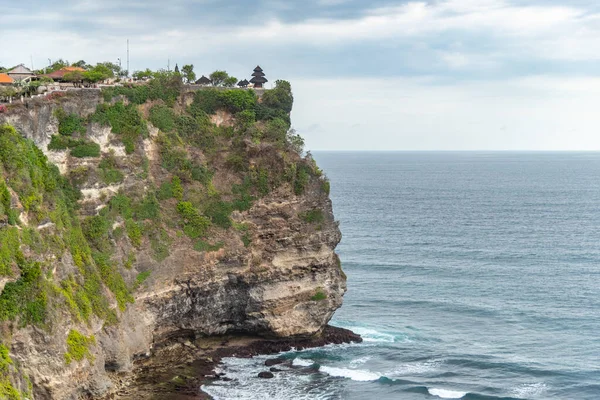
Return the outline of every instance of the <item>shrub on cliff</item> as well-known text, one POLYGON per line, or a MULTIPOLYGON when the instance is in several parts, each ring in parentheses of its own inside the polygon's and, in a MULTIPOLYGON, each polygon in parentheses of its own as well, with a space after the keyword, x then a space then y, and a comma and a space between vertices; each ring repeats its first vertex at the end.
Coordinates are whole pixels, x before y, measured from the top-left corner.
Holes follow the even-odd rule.
POLYGON ((198 109, 203 111, 207 114, 215 114, 220 108, 234 114, 246 110, 253 110, 257 103, 257 98, 255 92, 250 90, 227 90, 205 89, 196 92, 194 96, 194 101, 190 107, 192 111, 198 109))
POLYGON ((201 215, 191 202, 182 202, 177 205, 177 210, 183 220, 183 230, 186 235, 193 239, 204 236, 210 224, 210 220, 207 218, 201 215))
POLYGON ((126 105, 122 102, 118 102, 112 105, 104 103, 97 106, 96 112, 91 117, 91 121, 111 126, 113 133, 119 135, 125 147, 126 153, 130 154, 134 152, 136 142, 142 137, 147 137, 148 133, 147 125, 140 114, 136 106, 132 104, 126 105))
POLYGON ((76 133, 85 134, 86 132, 85 121, 81 118, 74 114, 67 114, 61 107, 55 111, 55 115, 59 122, 58 131, 60 135, 70 136, 76 133))
POLYGON ((157 128, 164 132, 172 132, 175 128, 175 115, 172 109, 164 105, 160 104, 152 107, 149 112, 149 119, 152 124, 157 128))

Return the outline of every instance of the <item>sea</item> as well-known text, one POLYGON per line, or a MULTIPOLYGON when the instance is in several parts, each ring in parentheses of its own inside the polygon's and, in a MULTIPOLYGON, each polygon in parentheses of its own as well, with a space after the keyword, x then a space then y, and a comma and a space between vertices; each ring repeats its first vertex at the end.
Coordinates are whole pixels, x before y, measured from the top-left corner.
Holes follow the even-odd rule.
POLYGON ((271 379, 256 378, 268 356, 251 359, 226 358, 220 369, 233 380, 216 382, 201 388, 216 399, 275 399, 280 400, 325 399, 423 400, 430 399, 600 399, 600 153, 492 152, 314 152, 315 159, 331 181, 331 199, 344 238, 337 249, 349 282, 342 308, 336 312, 330 324, 352 330, 364 336, 364 343, 282 353, 291 363, 271 379))

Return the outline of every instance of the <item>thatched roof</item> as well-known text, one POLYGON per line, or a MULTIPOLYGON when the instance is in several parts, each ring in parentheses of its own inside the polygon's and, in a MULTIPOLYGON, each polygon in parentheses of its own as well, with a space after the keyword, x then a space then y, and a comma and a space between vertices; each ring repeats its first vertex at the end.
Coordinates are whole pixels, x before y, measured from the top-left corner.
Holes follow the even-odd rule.
POLYGON ((211 80, 203 75, 202 75, 200 79, 199 79, 194 83, 199 84, 211 84, 212 82, 211 80))
POLYGON ((259 66, 257 66, 254 70, 254 72, 261 72, 263 71, 261 67, 259 66))
POLYGON ((268 80, 263 76, 254 76, 250 81, 250 83, 257 84, 262 84, 268 82, 268 80))
POLYGON ((245 79, 240 81, 239 81, 237 85, 240 87, 245 87, 249 85, 249 81, 245 79))
POLYGON ((250 76, 257 77, 265 76, 265 74, 263 72, 257 71, 255 72, 250 76))
POLYGON ((33 73, 30 69, 26 67, 22 64, 21 64, 6 72, 10 75, 13 74, 29 74, 33 75, 33 73))

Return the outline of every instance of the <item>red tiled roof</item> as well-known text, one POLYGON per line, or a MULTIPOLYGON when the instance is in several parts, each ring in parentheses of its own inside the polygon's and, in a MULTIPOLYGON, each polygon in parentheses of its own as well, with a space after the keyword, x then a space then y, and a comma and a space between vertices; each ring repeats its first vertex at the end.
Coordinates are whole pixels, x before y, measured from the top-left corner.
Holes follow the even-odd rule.
POLYGON ((44 76, 54 79, 60 79, 64 77, 64 75, 70 72, 76 72, 76 71, 80 72, 84 72, 86 70, 85 69, 77 67, 65 67, 61 69, 45 75, 44 76))
POLYGON ((0 83, 13 83, 14 81, 11 77, 4 73, 0 73, 0 83))

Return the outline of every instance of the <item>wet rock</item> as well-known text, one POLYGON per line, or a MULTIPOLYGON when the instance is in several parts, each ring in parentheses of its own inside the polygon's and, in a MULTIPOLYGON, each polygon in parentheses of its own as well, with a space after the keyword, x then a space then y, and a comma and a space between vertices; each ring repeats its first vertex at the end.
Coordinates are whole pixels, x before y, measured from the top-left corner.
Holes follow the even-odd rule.
POLYGON ((261 371, 258 375, 259 378, 268 379, 274 378, 274 374, 272 372, 264 371, 262 373, 261 371))
POLYGON ((269 359, 265 361, 265 366, 272 367, 270 366, 282 364, 287 360, 280 358, 277 358, 273 359, 269 359))

